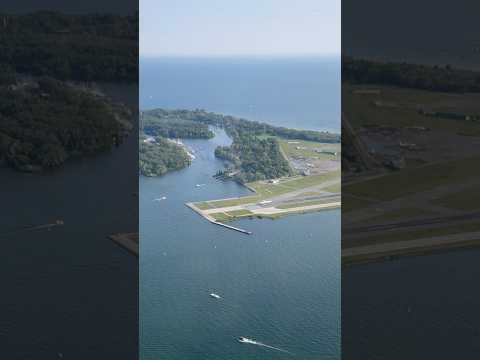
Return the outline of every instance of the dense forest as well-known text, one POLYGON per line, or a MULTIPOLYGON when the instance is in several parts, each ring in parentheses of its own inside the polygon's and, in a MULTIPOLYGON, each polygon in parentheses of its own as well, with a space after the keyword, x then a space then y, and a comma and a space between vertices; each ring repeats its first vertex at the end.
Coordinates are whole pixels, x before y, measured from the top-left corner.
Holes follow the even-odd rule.
POLYGON ((276 139, 272 138, 261 139, 253 135, 242 134, 236 137, 232 145, 227 147, 217 147, 215 151, 215 156, 226 160, 230 162, 231 167, 216 175, 228 175, 229 172, 234 174, 230 176, 239 182, 244 183, 260 180, 271 179, 293 175, 293 173, 287 161, 281 153, 279 143, 276 139))
MULTIPOLYGON (((164 122, 168 125, 173 119, 173 123, 177 122, 187 124, 203 124, 204 126, 213 126, 223 128, 232 139, 239 135, 245 134, 252 135, 269 135, 283 137, 281 138, 306 140, 330 143, 336 143, 340 142, 340 135, 334 133, 305 130, 299 130, 273 126, 265 123, 209 112, 200 109, 192 110, 175 110, 155 109, 143 113, 151 117, 155 117, 157 122, 164 122)), ((205 127, 202 129, 209 130, 205 127)), ((146 120, 144 124, 148 124, 146 120)))
POLYGON ((278 141, 273 138, 262 138, 261 136, 267 135, 290 139, 296 139, 330 143, 340 143, 340 135, 333 133, 291 129, 273 126, 268 124, 205 111, 200 109, 192 110, 175 110, 156 109, 143 112, 142 127, 147 135, 158 136, 189 138, 210 138, 214 134, 208 127, 216 127, 223 128, 233 141, 232 145, 227 147, 218 147, 215 151, 216 157, 229 161, 229 165, 225 170, 218 172, 218 176, 233 178, 241 183, 282 177, 292 175, 293 173, 287 161, 281 153, 278 141))
POLYGON ((147 176, 161 176, 169 171, 182 169, 190 164, 191 160, 185 149, 176 144, 161 137, 155 137, 153 141, 149 141, 145 135, 141 135, 139 145, 139 170, 142 175, 147 176))
POLYGON ((138 14, 131 16, 109 15, 70 15, 53 12, 42 11, 29 14, 0 14, 0 64, 11 66, 15 72, 37 76, 49 76, 60 80, 101 81, 137 81, 138 75, 138 14))
POLYGON ((0 161, 18 170, 25 171, 36 171, 61 166, 68 157, 92 154, 110 149, 121 142, 131 128, 131 112, 124 106, 112 103, 109 99, 91 91, 46 77, 35 80, 16 81, 15 76, 11 73, 12 79, 4 75, 0 87, 0 161))
POLYGON ((389 62, 380 62, 365 60, 354 59, 350 57, 344 57, 342 60, 342 81, 346 81, 355 84, 368 84, 387 85, 420 89, 424 90, 459 93, 470 92, 480 92, 480 73, 472 71, 455 69, 447 64, 445 67, 389 62))
POLYGON ((119 144, 132 128, 132 112, 124 106, 115 103, 96 89, 92 81, 136 81, 138 76, 138 14, 131 16, 107 15, 70 15, 53 12, 41 11, 29 14, 0 14, 0 162, 21 171, 39 171, 60 166, 70 157, 93 154, 110 149, 119 144))
POLYGON ((158 110, 145 111, 140 114, 142 130, 147 134, 154 136, 160 136, 170 138, 202 138, 206 139, 214 137, 214 133, 209 129, 208 125, 185 118, 174 113, 166 112, 156 109, 158 110))

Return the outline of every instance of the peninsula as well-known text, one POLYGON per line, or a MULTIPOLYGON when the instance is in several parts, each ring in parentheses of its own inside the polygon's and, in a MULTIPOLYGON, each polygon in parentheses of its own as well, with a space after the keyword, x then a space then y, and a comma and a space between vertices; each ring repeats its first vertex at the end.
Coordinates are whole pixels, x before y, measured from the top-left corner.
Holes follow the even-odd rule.
POLYGON ((170 171, 179 170, 190 165, 194 156, 179 139, 208 139, 214 137, 214 133, 209 128, 206 124, 192 120, 189 111, 172 111, 160 109, 140 111, 140 131, 139 154, 139 170, 142 175, 151 177, 163 175, 170 171))
POLYGON ((162 175, 168 171, 180 169, 190 164, 186 149, 173 142, 175 138, 208 139, 214 136, 211 128, 222 128, 232 140, 231 146, 218 146, 215 151, 215 157, 225 160, 226 164, 225 168, 211 175, 222 181, 233 180, 249 188, 254 194, 233 199, 213 200, 186 204, 192 209, 211 222, 221 223, 245 217, 275 218, 294 213, 301 213, 340 207, 340 185, 341 147, 339 134, 306 130, 299 130, 273 126, 268 124, 200 110, 175 110, 156 109, 140 112, 142 138, 140 150, 140 172, 148 176, 162 175))
POLYGON ((138 64, 135 52, 138 47, 138 14, 133 16, 107 15, 76 15, 47 11, 22 14, 0 14, 2 29, 0 36, 0 46, 3 50, 0 56, 0 163, 22 172, 36 172, 60 167, 69 158, 87 156, 106 151, 120 144, 133 128, 133 112, 126 105, 113 100, 100 91, 94 81, 132 83, 138 80, 138 64))
POLYGON ((182 146, 175 142, 160 136, 152 137, 141 133, 139 141, 139 172, 144 176, 150 177, 161 176, 170 171, 179 170, 190 165, 192 157, 182 146))
POLYGON ((68 158, 90 155, 109 150, 121 143, 133 127, 131 110, 125 105, 115 102, 95 89, 81 85, 64 82, 49 77, 31 78, 20 76, 12 72, 0 85, 0 162, 19 171, 34 172, 60 167, 68 158))

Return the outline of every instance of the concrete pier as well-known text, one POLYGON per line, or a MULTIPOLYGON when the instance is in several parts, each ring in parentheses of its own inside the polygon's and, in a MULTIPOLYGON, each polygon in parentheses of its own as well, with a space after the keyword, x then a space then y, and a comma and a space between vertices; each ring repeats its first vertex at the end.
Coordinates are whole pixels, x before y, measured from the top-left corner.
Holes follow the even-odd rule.
POLYGON ((215 221, 210 221, 213 223, 217 225, 222 226, 226 228, 240 232, 251 236, 252 232, 239 228, 219 222, 215 221))

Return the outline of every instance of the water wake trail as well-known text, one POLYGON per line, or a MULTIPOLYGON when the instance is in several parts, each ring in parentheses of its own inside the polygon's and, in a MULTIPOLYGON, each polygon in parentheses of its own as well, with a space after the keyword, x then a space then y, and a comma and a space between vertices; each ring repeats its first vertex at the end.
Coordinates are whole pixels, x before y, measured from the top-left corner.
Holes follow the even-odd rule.
POLYGON ((4 232, 1 232, 0 235, 7 235, 30 231, 46 229, 50 231, 52 227, 64 225, 64 223, 62 220, 58 220, 54 223, 51 223, 47 224, 30 226, 22 227, 22 228, 4 232))
POLYGON ((284 349, 283 349, 265 344, 261 342, 250 339, 245 338, 241 338, 243 339, 239 341, 241 342, 268 348, 274 350, 294 355, 294 354, 284 349))

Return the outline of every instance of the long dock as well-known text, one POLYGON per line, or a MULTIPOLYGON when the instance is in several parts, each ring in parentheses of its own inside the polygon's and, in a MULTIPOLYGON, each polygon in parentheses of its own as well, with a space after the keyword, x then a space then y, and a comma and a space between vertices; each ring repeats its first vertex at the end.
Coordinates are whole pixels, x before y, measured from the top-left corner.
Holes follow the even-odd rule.
POLYGON ((229 229, 233 230, 249 235, 253 234, 251 233, 253 232, 249 231, 229 225, 220 222, 214 221, 210 221, 213 223, 217 225, 222 226, 229 229))

